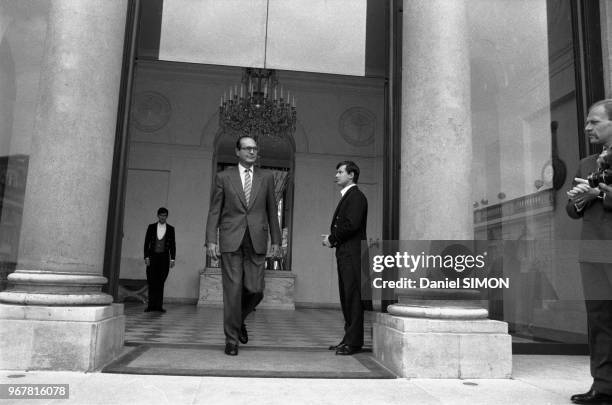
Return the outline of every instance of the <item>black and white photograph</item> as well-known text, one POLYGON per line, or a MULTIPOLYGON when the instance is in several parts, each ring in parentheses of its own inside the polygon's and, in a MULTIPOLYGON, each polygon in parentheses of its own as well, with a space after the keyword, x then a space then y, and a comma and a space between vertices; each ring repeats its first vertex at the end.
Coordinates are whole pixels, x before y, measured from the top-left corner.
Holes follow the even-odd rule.
POLYGON ((612 0, 0 0, 0 402, 11 404, 219 404, 612 405, 612 0))

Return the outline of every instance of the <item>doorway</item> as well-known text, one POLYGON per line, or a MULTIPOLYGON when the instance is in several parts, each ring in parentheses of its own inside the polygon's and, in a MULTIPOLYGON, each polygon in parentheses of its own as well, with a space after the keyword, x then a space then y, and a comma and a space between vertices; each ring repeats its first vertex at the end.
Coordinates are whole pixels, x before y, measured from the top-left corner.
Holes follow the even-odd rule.
MULTIPOLYGON (((127 161, 127 182, 119 280, 145 279, 141 245, 147 225, 155 221, 157 208, 163 206, 169 209, 168 223, 176 227, 177 253, 176 264, 166 282, 165 297, 169 303, 196 304, 200 298, 200 277, 207 265, 203 249, 205 228, 212 182, 217 171, 237 163, 234 149, 236 138, 223 133, 219 128, 218 97, 241 79, 242 68, 137 60, 135 67, 132 110, 129 122, 129 151, 127 161)), ((259 141, 261 150, 260 167, 275 171, 278 185, 279 221, 283 230, 285 255, 282 262, 268 261, 269 269, 291 270, 296 276, 295 306, 339 308, 336 271, 333 250, 320 247, 320 234, 328 231, 331 216, 339 198, 339 191, 333 181, 336 163, 347 159, 355 161, 361 169, 360 186, 369 200, 368 237, 381 240, 381 219, 384 104, 384 79, 349 77, 296 72, 279 72, 279 81, 299 97, 297 126, 293 139, 277 140, 263 138, 259 141)))
MULTIPOLYGON (((133 346, 153 345, 217 344, 223 337, 219 307, 200 305, 202 291, 210 286, 202 282, 202 275, 209 266, 203 249, 205 228, 212 183, 216 172, 236 163, 235 137, 223 133, 219 124, 219 101, 225 91, 241 81, 244 67, 162 61, 152 51, 150 25, 139 40, 133 67, 125 162, 126 179, 120 261, 114 269, 119 283, 129 280, 145 285, 145 269, 142 257, 142 244, 147 224, 155 221, 157 208, 163 206, 169 209, 168 223, 175 226, 177 246, 176 264, 166 281, 164 307, 169 311, 163 315, 143 313, 144 302, 126 302, 126 341, 133 346), (200 319, 189 326, 183 319, 200 319), (208 339, 200 342, 195 335, 208 339)), ((361 167, 360 186, 369 200, 368 236, 372 239, 382 239, 382 176, 385 124, 385 78, 380 76, 361 77, 291 71, 277 71, 279 80, 297 99, 297 123, 294 136, 280 142, 260 138, 260 168, 276 171, 278 183, 279 222, 283 231, 284 256, 282 262, 267 261, 268 269, 292 272, 296 281, 294 296, 295 310, 259 308, 247 321, 253 341, 248 348, 267 348, 289 346, 302 350, 322 350, 327 358, 327 346, 335 343, 342 334, 343 321, 338 298, 338 287, 333 250, 321 247, 319 234, 328 232, 332 214, 340 196, 334 181, 335 167, 340 160, 353 160, 361 167)), ((142 3, 141 13, 145 19, 160 2, 142 3)), ((371 347, 371 324, 366 319, 366 348, 371 347)), ((216 347, 210 355, 219 354, 216 347)))

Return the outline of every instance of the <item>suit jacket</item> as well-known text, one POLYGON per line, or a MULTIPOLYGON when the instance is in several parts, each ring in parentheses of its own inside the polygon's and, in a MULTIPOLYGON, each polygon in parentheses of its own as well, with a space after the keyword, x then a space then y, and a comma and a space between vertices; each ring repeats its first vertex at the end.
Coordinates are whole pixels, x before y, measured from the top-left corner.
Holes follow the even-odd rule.
MULTIPOLYGON (((149 224, 146 233, 144 245, 144 257, 147 258, 152 256, 155 250, 155 243, 157 236, 157 222, 155 223, 149 224)), ((175 234, 175 230, 173 226, 166 224, 166 233, 165 250, 169 252, 170 256, 170 259, 174 260, 176 253, 175 234)))
MULTIPOLYGON (((567 213, 571 218, 583 220, 582 227, 579 260, 583 262, 591 262, 612 263, 612 199, 609 195, 604 200, 597 198, 589 202, 581 211, 577 211, 573 203, 568 201, 566 208, 567 213)), ((586 178, 591 173, 597 171, 597 165, 596 160, 599 155, 591 155, 581 160, 575 177, 586 178)))
POLYGON ((268 234, 270 234, 271 243, 280 245, 281 235, 278 220, 278 213, 274 190, 274 178, 271 172, 257 168, 253 173, 250 200, 247 206, 239 171, 237 167, 230 167, 216 175, 211 200, 206 229, 206 243, 217 243, 217 229, 219 229, 219 243, 221 252, 235 252, 240 246, 246 230, 248 228, 255 252, 259 254, 266 254, 268 246, 268 234))
POLYGON ((333 216, 330 231, 329 240, 332 246, 337 248, 337 252, 345 249, 357 252, 361 250, 361 240, 367 240, 366 232, 367 218, 367 200, 365 196, 357 186, 352 186, 344 195, 339 202, 333 216))

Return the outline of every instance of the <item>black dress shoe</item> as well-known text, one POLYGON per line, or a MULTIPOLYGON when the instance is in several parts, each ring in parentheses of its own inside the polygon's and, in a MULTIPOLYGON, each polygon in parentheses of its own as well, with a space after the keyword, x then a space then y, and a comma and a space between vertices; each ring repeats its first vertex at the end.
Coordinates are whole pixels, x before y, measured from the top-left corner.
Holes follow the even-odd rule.
POLYGON ((612 405, 612 395, 600 392, 593 389, 591 389, 587 392, 582 394, 576 394, 571 396, 571 401, 577 404, 581 404, 604 405, 612 405))
POLYGON ((336 350, 335 354, 338 355, 352 355, 361 351, 361 347, 343 345, 336 350))
POLYGON ((334 345, 330 345, 328 348, 328 350, 336 350, 340 348, 340 347, 346 345, 342 342, 338 343, 340 344, 334 345))
POLYGON ((240 329, 239 336, 239 341, 243 344, 249 343, 248 342, 249 338, 248 337, 248 333, 245 324, 242 324, 240 329))
POLYGON ((159 312, 166 313, 167 311, 163 308, 158 309, 159 312))
POLYGON ((225 350, 225 354, 227 355, 234 356, 238 355, 238 345, 230 343, 226 343, 225 350))

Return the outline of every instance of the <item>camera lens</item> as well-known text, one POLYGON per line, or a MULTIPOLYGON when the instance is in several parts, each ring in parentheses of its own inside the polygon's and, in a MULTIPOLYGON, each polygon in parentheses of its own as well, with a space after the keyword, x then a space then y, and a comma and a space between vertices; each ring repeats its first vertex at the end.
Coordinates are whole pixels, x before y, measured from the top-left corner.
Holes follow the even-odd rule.
POLYGON ((594 172, 589 175, 588 175, 587 179, 590 187, 594 188, 598 187, 599 183, 603 182, 604 173, 602 172, 594 172))

